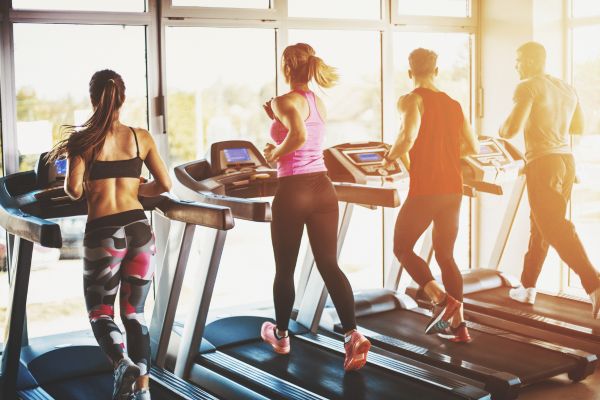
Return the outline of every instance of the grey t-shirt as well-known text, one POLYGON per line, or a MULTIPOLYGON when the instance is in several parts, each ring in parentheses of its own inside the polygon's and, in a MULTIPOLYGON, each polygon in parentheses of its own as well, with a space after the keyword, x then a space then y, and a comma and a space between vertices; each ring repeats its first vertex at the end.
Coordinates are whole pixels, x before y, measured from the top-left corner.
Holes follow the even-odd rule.
POLYGON ((515 90, 513 100, 517 103, 529 99, 533 101, 531 112, 524 128, 526 156, 528 162, 545 155, 552 154, 570 154, 569 131, 571 123, 578 101, 576 93, 572 86, 557 78, 547 75, 540 75, 521 81, 515 90))

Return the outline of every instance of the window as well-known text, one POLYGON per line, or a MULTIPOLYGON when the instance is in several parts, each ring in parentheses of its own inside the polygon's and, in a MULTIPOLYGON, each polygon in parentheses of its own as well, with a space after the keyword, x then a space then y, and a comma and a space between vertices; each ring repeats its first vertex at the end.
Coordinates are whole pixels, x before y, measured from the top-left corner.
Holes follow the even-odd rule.
MULTIPOLYGON (((590 41, 589 38, 600 37, 600 25, 592 25, 573 29, 573 82, 578 94, 585 117, 585 134, 572 137, 574 154, 577 166, 577 174, 579 181, 573 188, 571 202, 571 218, 574 223, 590 259, 595 260, 600 260, 600 249, 596 241, 600 235, 600 189, 597 184, 600 179, 600 160, 598 156, 600 152, 600 95, 596 89, 600 84, 600 44, 596 41, 590 41)), ((570 271, 568 286, 582 288, 578 276, 570 271)), ((584 2, 574 2, 574 6, 579 3, 584 2)))
POLYGON ((270 7, 270 0, 172 0, 172 6, 183 6, 206 7, 231 8, 243 8, 266 9, 270 7))
POLYGON ((408 0, 397 0, 397 14, 400 16, 428 16, 451 17, 469 17, 471 13, 470 10, 470 0, 422 0, 418 1, 408 0))
MULTIPOLYGON (((213 142, 234 139, 250 140, 261 150, 266 142, 270 141, 269 132, 270 121, 262 108, 262 104, 275 95, 275 32, 271 29, 208 28, 190 27, 169 27, 167 31, 167 94, 169 146, 169 153, 172 166, 205 157, 213 142), (190 57, 190 48, 198 55, 190 57)), ((269 224, 236 220, 236 227, 228 233, 212 305, 216 308, 228 307, 235 303, 247 305, 253 302, 271 301, 274 266, 269 224)), ((198 233, 195 241, 201 240, 198 233)))
POLYGON ((101 11, 124 12, 142 12, 146 11, 146 0, 87 0, 83 1, 79 0, 13 0, 12 4, 15 9, 57 10, 84 11, 101 11))
MULTIPOLYGON (((91 111, 88 89, 89 79, 95 71, 106 68, 114 69, 122 75, 126 85, 127 99, 121 113, 121 121, 129 125, 147 128, 146 42, 145 27, 63 25, 27 24, 14 24, 15 50, 15 77, 17 113, 17 133, 20 162, 20 171, 32 169, 41 152, 48 151, 60 136, 60 125, 65 124, 80 124, 86 120, 91 111)), ((64 244, 62 249, 52 249, 35 246, 33 255, 31 281, 27 310, 30 336, 35 337, 89 328, 82 288, 82 234, 85 224, 85 217, 73 217, 56 220, 61 226, 64 244)))
POLYGON ((361 19, 376 20, 381 18, 381 4, 380 0, 329 0, 325 1, 313 0, 288 0, 288 12, 290 17, 334 18, 337 19, 361 19))
POLYGON ((574 18, 581 17, 587 17, 600 16, 600 3, 596 0, 572 0, 572 13, 574 18))
POLYGON ((260 149, 269 138, 269 121, 262 108, 262 104, 275 95, 275 34, 273 30, 264 29, 190 28, 171 27, 167 29, 167 73, 169 152, 172 165, 204 157, 212 142, 233 139, 244 139, 253 141, 260 149), (190 51, 198 55, 190 58, 190 51))
POLYGON ((315 93, 321 97, 327 107, 327 132, 325 146, 331 146, 346 142, 372 140, 381 140, 381 78, 380 33, 367 31, 332 31, 310 30, 289 30, 289 43, 294 44, 300 42, 308 43, 315 49, 316 55, 322 58, 324 62, 337 68, 340 76, 340 81, 334 88, 324 90, 313 86, 315 93))
POLYGON ((48 150, 61 136, 61 124, 82 124, 90 115, 92 110, 88 90, 88 83, 94 72, 106 68, 113 69, 122 75, 126 85, 126 101, 121 112, 121 122, 132 126, 147 128, 147 100, 145 28, 136 26, 93 26, 46 24, 14 24, 15 56, 15 77, 17 112, 17 130, 20 170, 32 169, 40 153, 48 150))
POLYGON ((394 87, 396 98, 411 91, 413 87, 407 72, 409 70, 408 57, 412 50, 421 47, 435 51, 438 55, 437 64, 440 72, 435 82, 439 89, 446 92, 449 96, 459 101, 465 114, 469 117, 471 105, 471 35, 467 33, 437 33, 395 32, 393 41, 394 45, 394 87))

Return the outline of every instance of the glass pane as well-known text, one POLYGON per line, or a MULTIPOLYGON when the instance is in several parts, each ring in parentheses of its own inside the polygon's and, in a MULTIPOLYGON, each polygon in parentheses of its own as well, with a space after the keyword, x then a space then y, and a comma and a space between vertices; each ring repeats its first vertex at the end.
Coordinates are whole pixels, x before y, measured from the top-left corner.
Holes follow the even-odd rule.
POLYGON ((183 6, 206 7, 233 8, 243 8, 266 9, 270 7, 270 0, 172 0, 172 6, 183 6))
POLYGON ((327 132, 325 143, 327 147, 346 142, 370 140, 381 140, 381 80, 380 69, 381 61, 379 32, 370 32, 302 30, 289 30, 289 44, 301 42, 309 44, 315 49, 317 56, 321 57, 326 63, 337 68, 340 75, 340 82, 334 87, 330 89, 323 89, 312 86, 315 93, 321 97, 327 107, 327 132), (340 46, 340 43, 352 43, 352 46, 340 46))
POLYGON ((585 17, 600 16, 600 2, 597 0, 572 0, 572 5, 573 17, 585 17))
MULTIPOLYGON (((275 32, 271 29, 208 28, 191 27, 169 27, 166 33, 167 63, 167 92, 169 151, 171 166, 205 157, 211 143, 218 141, 237 139, 251 140, 261 150, 269 139, 270 121, 262 109, 262 104, 275 95, 275 32), (197 49, 190 57, 190 48, 197 49)), ((236 220, 236 227, 228 233, 212 305, 216 308, 230 307, 263 302, 272 303, 272 284, 274 265, 269 224, 236 220)))
MULTIPOLYGON (((5 332, 7 307, 8 305, 8 298, 9 288, 8 284, 7 261, 6 232, 0 227, 0 293, 4 294, 0 298, 0 332, 5 332)), ((0 352, 3 348, 4 335, 0 335, 0 352)))
POLYGON ((471 58, 470 35, 466 33, 438 33, 396 32, 393 39, 394 51, 394 88, 396 98, 409 92, 413 89, 412 82, 408 76, 409 63, 408 57, 412 50, 421 47, 435 51, 438 55, 437 63, 439 70, 439 74, 436 80, 436 84, 440 90, 444 91, 450 96, 460 102, 464 113, 469 117, 471 105, 471 58))
POLYGON ((381 9, 380 0, 329 0, 325 1, 315 0, 288 0, 288 11, 290 17, 305 17, 324 18, 347 19, 365 19, 372 20, 380 19, 381 13, 381 9))
POLYGON ((83 1, 79 0, 13 0, 13 8, 18 9, 60 10, 85 11, 101 11, 124 12, 142 12, 146 11, 146 0, 87 0, 83 1))
POLYGON ((20 163, 20 170, 32 169, 40 153, 48 150, 61 136, 61 124, 82 124, 90 115, 92 110, 88 90, 88 83, 94 72, 107 68, 113 69, 122 75, 126 85, 126 101, 122 108, 120 118, 123 123, 131 126, 148 128, 145 27, 130 26, 35 24, 14 24, 15 56, 15 78, 17 97, 17 132, 20 163))
MULTIPOLYGON (((372 32, 297 30, 289 30, 289 43, 305 42, 313 46, 317 55, 327 63, 337 68, 341 78, 339 84, 330 89, 312 88, 321 97, 327 107, 327 132, 325 142, 326 147, 347 142, 375 140, 381 140, 381 112, 380 37, 379 32, 372 32), (352 43, 352 46, 340 46, 339 43, 352 43)), ((356 206, 340 259, 340 265, 347 274, 354 289, 380 287, 382 279, 382 218, 381 211, 369 210, 356 206)))
MULTIPOLYGON (((585 118, 585 135, 579 136, 573 136, 573 149, 577 167, 577 175, 580 182, 573 187, 571 203, 572 210, 571 215, 580 237, 591 260, 600 260, 600 247, 597 243, 600 236, 600 188, 597 184, 600 180, 600 127, 600 94, 597 90, 600 84, 600 43, 588 39, 600 36, 600 25, 585 27, 573 29, 573 71, 574 85, 578 94, 585 118)), ((581 284, 577 275, 571 272, 570 286, 581 288, 581 284)))
POLYGON ((471 13, 470 10, 470 0, 422 0, 418 1, 410 0, 398 0, 398 15, 403 16, 409 15, 416 16, 432 16, 455 17, 469 17, 471 13))

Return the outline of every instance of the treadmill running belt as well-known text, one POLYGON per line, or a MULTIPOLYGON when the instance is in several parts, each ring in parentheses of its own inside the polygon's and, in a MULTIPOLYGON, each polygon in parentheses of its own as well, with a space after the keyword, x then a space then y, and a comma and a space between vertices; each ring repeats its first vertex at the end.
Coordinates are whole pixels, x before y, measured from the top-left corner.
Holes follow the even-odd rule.
POLYGON ((446 400, 461 397, 419 384, 409 379, 369 365, 356 372, 344 373, 343 366, 343 356, 327 351, 291 336, 291 355, 284 356, 274 353, 270 346, 255 342, 247 343, 224 347, 219 350, 229 355, 283 379, 330 399, 359 400, 376 399, 415 400, 413 399, 446 400))
POLYGON ((591 305, 586 303, 561 297, 550 296, 539 292, 534 305, 525 304, 512 300, 508 294, 509 288, 503 287, 494 289, 470 294, 466 297, 478 301, 495 304, 514 309, 524 313, 531 313, 569 323, 586 327, 592 330, 595 336, 600 336, 600 320, 595 320, 592 318, 591 305))
POLYGON ((453 343, 437 336, 424 334, 424 327, 429 319, 427 316, 406 310, 394 310, 358 318, 358 325, 387 336, 398 338, 417 345, 436 353, 443 354, 456 359, 450 363, 454 364, 465 361, 502 372, 507 372, 519 377, 524 384, 562 373, 578 365, 575 359, 556 351, 552 351, 536 346, 509 339, 501 336, 470 329, 473 340, 470 344, 453 343))
MULTIPOLYGON (((43 389, 57 400, 92 400, 96 399, 101 400, 112 399, 113 377, 112 373, 103 373, 105 374, 92 375, 43 385, 43 389)), ((182 397, 172 393, 160 385, 151 380, 150 385, 151 395, 153 399, 162 400, 182 400, 182 397)))

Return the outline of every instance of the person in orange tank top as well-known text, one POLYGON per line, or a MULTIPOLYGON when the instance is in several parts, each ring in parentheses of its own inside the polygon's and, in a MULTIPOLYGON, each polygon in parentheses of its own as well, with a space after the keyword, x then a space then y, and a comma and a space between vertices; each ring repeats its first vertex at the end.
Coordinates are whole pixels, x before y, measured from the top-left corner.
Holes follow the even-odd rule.
POLYGON ((436 52, 418 47, 409 56, 410 69, 408 74, 414 85, 413 91, 399 98, 397 107, 403 121, 397 138, 382 162, 385 168, 400 158, 409 169, 410 177, 409 192, 396 221, 394 239, 394 253, 403 266, 429 297, 434 305, 433 316, 425 328, 425 333, 438 335, 455 342, 467 342, 471 340, 462 315, 463 281, 453 255, 457 235, 462 192, 462 179, 460 167, 460 156, 477 153, 479 146, 459 103, 437 88, 434 82, 438 73, 436 52), (413 249, 417 240, 433 221, 433 245, 436 259, 442 272, 443 288, 435 281, 426 262, 415 254, 413 249))

